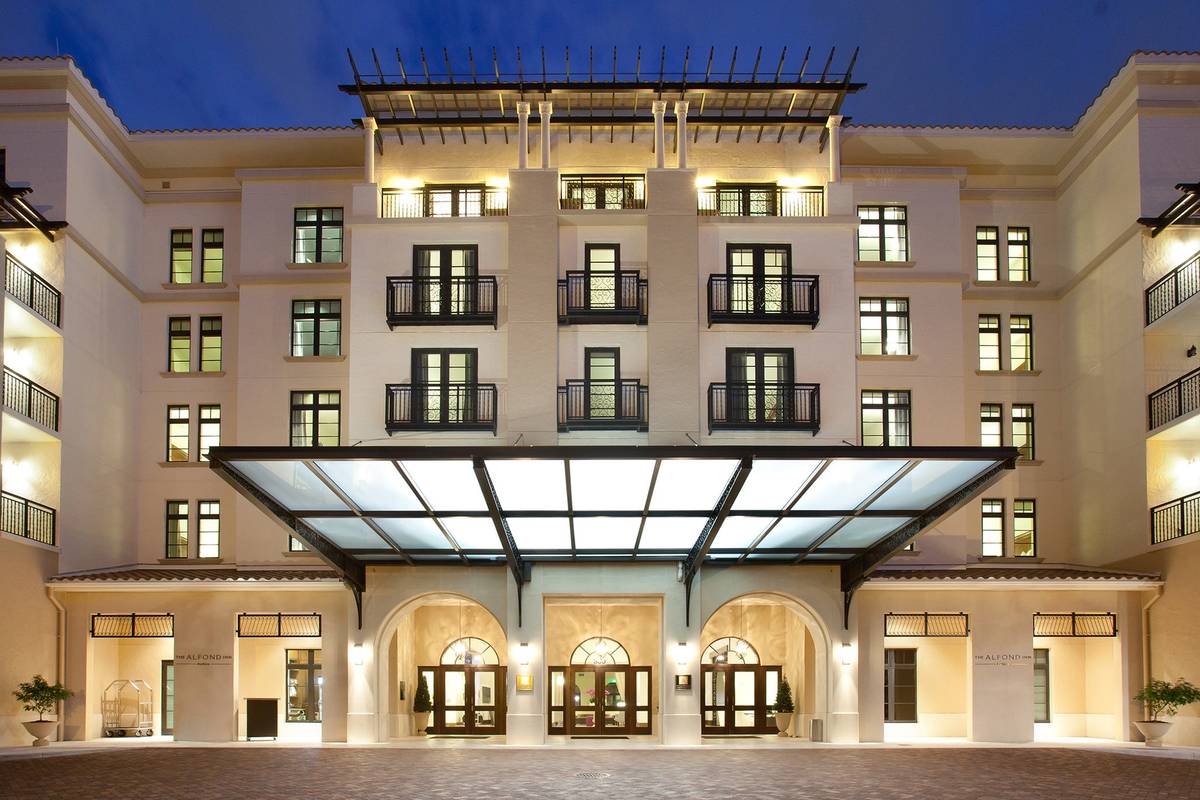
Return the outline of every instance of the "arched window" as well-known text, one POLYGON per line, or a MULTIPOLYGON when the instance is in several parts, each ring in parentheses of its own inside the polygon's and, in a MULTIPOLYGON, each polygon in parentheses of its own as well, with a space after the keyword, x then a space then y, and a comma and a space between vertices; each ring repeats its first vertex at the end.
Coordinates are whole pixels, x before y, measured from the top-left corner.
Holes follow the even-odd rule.
POLYGON ((464 637, 451 642, 442 653, 440 661, 441 665, 495 665, 499 664, 499 659, 496 651, 487 641, 474 637, 464 637))
POLYGON ((592 637, 579 644, 572 653, 570 661, 572 665, 598 664, 629 665, 630 661, 627 651, 619 642, 607 637, 592 637))
POLYGON ((717 640, 708 645, 702 655, 702 663, 709 664, 759 664, 758 654, 748 641, 737 637, 726 637, 717 640))

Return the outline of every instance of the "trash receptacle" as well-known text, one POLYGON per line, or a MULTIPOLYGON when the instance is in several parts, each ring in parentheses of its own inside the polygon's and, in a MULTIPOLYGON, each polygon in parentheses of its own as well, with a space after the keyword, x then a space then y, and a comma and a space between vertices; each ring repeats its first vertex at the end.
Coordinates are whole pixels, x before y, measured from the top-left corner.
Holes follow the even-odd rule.
POLYGON ((810 719, 809 732, 809 741, 818 742, 824 741, 823 736, 823 720, 818 718, 810 719))

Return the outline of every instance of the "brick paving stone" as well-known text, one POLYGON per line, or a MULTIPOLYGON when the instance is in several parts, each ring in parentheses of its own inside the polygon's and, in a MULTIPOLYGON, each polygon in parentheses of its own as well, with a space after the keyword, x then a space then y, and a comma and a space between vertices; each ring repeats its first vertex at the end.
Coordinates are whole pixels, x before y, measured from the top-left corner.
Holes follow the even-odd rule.
POLYGON ((335 748, 231 748, 143 747, 0 760, 0 798, 52 800, 159 800, 276 800, 366 798, 472 799, 513 798, 636 800, 655 798, 804 798, 808 800, 933 800, 973 798, 992 800, 1197 800, 1200 796, 1200 761, 1055 748, 803 749, 588 750, 335 748))

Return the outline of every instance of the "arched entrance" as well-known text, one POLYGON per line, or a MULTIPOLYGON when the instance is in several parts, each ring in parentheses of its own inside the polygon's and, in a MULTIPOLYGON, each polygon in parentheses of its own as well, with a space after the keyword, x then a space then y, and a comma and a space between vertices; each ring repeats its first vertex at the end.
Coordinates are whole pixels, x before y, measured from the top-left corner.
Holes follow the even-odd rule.
POLYGON ((796 736, 807 736, 807 720, 824 714, 825 643, 821 631, 812 629, 810 616, 802 613, 796 602, 782 596, 764 593, 745 595, 723 604, 706 621, 701 634, 701 733, 707 736, 777 734, 776 707, 783 685, 787 684, 795 709, 789 730, 796 736))
POLYGON ((649 735, 652 731, 652 668, 647 665, 631 665, 628 650, 617 641, 608 637, 589 637, 573 649, 569 666, 550 666, 550 718, 549 733, 577 736, 608 736, 649 735))
POLYGON ((500 664, 498 651, 486 640, 476 636, 462 636, 449 643, 442 652, 439 664, 420 666, 418 672, 430 693, 432 708, 428 732, 438 734, 485 735, 503 734, 505 730, 505 667, 500 664))

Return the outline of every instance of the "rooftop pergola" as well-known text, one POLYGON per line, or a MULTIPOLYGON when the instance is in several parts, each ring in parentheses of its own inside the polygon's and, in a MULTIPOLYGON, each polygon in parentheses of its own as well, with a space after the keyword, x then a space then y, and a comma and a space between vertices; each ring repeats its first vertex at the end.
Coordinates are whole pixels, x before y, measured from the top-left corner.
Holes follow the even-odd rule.
POLYGON ((435 135, 445 144, 447 131, 466 142, 468 131, 502 137, 506 144, 518 125, 517 102, 553 101, 552 126, 566 129, 569 142, 576 135, 615 141, 618 136, 634 137, 637 128, 653 126, 652 101, 687 100, 693 141, 710 134, 718 141, 724 136, 781 142, 788 136, 802 143, 811 128, 819 129, 814 140, 824 147, 828 117, 839 114, 846 96, 866 87, 851 77, 858 50, 838 72, 833 48, 824 59, 809 50, 789 64, 786 46, 775 60, 759 47, 751 60, 734 48, 727 61, 712 49, 692 55, 689 47, 668 66, 666 49, 619 54, 615 46, 612 51, 592 49, 573 55, 569 49, 548 69, 545 47, 531 57, 517 48, 514 62, 502 61, 495 49, 478 59, 469 47, 466 61, 453 64, 448 49, 431 59, 421 47, 418 60, 405 61, 397 48, 393 63, 372 49, 369 61, 358 60, 348 51, 354 82, 338 88, 361 99, 364 115, 375 120, 381 134, 393 130, 401 144, 435 135))
POLYGON ((211 467, 242 494, 280 522, 340 575, 361 603, 368 565, 507 565, 520 591, 536 562, 680 562, 689 602, 692 582, 701 565, 812 564, 838 566, 846 601, 873 570, 923 531, 982 492, 1016 463, 1014 448, 896 448, 740 446, 553 446, 549 447, 215 447, 209 452, 211 467))
POLYGON ((1181 192, 1181 196, 1157 216, 1139 218, 1138 223, 1150 228, 1151 238, 1155 237, 1172 225, 1182 225, 1195 226, 1200 225, 1200 182, 1194 183, 1181 183, 1176 185, 1175 189, 1181 192))

